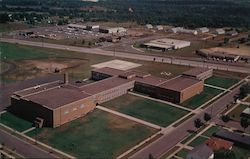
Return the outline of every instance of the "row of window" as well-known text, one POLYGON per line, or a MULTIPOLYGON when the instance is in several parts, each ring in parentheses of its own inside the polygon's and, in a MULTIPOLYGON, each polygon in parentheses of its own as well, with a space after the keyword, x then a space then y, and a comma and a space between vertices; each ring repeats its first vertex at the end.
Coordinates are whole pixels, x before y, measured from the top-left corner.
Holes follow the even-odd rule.
MULTIPOLYGON (((81 109, 85 108, 85 106, 86 105, 82 104, 78 107, 81 109)), ((65 109, 64 114, 68 114, 70 111, 71 110, 66 110, 65 109)), ((72 109, 72 112, 77 110, 79 108, 75 107, 72 109)))

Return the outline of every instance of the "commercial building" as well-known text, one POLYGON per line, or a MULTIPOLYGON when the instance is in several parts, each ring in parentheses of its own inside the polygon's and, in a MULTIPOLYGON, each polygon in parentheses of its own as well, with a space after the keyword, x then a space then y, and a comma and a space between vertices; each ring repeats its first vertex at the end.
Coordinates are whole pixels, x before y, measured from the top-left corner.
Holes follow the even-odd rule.
POLYGON ((176 28, 171 28, 171 32, 176 33, 181 33, 190 34, 197 35, 198 34, 197 30, 186 29, 182 27, 174 27, 176 28))
POLYGON ((209 31, 210 30, 206 27, 200 27, 202 28, 198 28, 195 30, 199 33, 208 33, 209 31))
POLYGON ((163 30, 164 29, 162 25, 157 25, 154 27, 158 30, 163 30))
POLYGON ((127 31, 128 30, 122 27, 115 27, 113 28, 101 28, 98 30, 102 33, 115 34, 117 34, 126 33, 127 31))
POLYGON ((221 28, 215 30, 215 34, 220 35, 225 34, 225 30, 221 28))
POLYGON ((172 50, 179 49, 190 46, 192 44, 188 41, 187 41, 172 39, 165 38, 163 39, 152 40, 146 43, 144 43, 144 46, 147 48, 156 49, 165 51, 168 50, 172 50))
POLYGON ((237 36, 238 34, 238 32, 233 30, 228 32, 227 31, 226 35, 231 36, 237 36))
POLYGON ((149 29, 153 29, 153 25, 151 24, 146 24, 146 28, 149 29))
POLYGON ((67 24, 68 28, 79 29, 85 30, 87 27, 88 26, 77 24, 68 24, 68 26, 67 24))
POLYGON ((92 70, 92 80, 96 80, 94 83, 78 85, 70 83, 66 73, 64 77, 64 81, 58 81, 47 83, 18 91, 11 96, 11 111, 21 117, 31 121, 42 121, 43 125, 49 127, 57 127, 61 125, 83 116, 94 109, 97 105, 123 95, 133 89, 139 92, 158 98, 176 103, 180 103, 202 92, 204 81, 195 78, 182 75, 169 80, 153 76, 151 74, 132 70, 119 70, 112 68, 105 67, 92 70))

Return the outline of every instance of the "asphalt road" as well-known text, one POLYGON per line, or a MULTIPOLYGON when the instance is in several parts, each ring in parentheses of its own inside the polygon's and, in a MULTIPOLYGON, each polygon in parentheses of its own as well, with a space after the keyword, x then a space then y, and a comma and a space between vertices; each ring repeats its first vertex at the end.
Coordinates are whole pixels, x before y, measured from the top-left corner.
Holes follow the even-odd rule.
POLYGON ((15 39, 11 39, 1 38, 0 41, 4 42, 21 44, 24 45, 35 46, 48 48, 66 50, 80 52, 85 53, 102 55, 119 57, 124 58, 140 60, 149 61, 153 61, 155 58, 155 62, 161 62, 173 64, 189 66, 198 67, 206 67, 221 70, 222 70, 245 73, 250 73, 250 70, 248 66, 239 66, 228 63, 227 64, 213 63, 197 61, 192 60, 180 59, 175 58, 163 57, 148 55, 140 54, 136 54, 124 52, 118 52, 103 50, 99 48, 87 48, 72 46, 53 44, 49 43, 37 42, 27 41, 15 39))
POLYGON ((188 131, 193 131, 197 129, 194 127, 194 123, 193 121, 198 118, 203 119, 203 116, 205 112, 207 112, 212 115, 212 119, 215 118, 217 119, 217 115, 225 109, 229 103, 233 102, 234 97, 239 91, 240 86, 239 86, 227 94, 222 97, 218 100, 205 109, 200 111, 200 112, 195 115, 188 120, 184 122, 180 125, 167 134, 166 134, 161 138, 160 139, 141 150, 136 153, 129 158, 131 158, 135 159, 142 158, 148 158, 149 154, 153 154, 153 157, 158 158, 160 157, 166 152, 173 147, 185 137, 189 134, 188 131))
POLYGON ((57 157, 37 147, 36 146, 19 139, 16 137, 12 135, 7 133, 4 131, 0 129, 0 138, 2 143, 4 143, 4 146, 8 147, 10 149, 14 150, 19 154, 20 154, 26 158, 57 158, 57 157))

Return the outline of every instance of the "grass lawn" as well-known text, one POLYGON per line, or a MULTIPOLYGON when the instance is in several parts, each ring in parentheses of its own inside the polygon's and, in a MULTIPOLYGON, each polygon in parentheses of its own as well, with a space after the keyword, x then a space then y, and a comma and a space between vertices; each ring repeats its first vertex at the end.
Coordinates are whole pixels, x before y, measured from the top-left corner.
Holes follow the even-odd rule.
POLYGON ((44 58, 49 56, 50 54, 47 52, 41 49, 38 49, 36 50, 31 47, 28 47, 19 45, 4 43, 0 43, 1 51, 2 52, 1 56, 7 60, 19 60, 23 59, 38 58, 44 58))
POLYGON ((195 147, 196 146, 203 144, 207 139, 207 138, 199 136, 200 137, 195 138, 190 144, 189 142, 189 146, 195 147))
POLYGON ((186 158, 187 155, 190 150, 184 149, 182 149, 175 155, 183 158, 186 158))
POLYGON ((198 95, 195 96, 182 103, 181 105, 189 108, 194 109, 200 106, 214 97, 219 94, 223 92, 222 90, 214 89, 216 88, 206 87, 205 85, 204 90, 204 91, 198 95))
POLYGON ((102 104, 104 106, 114 110, 146 121, 165 127, 169 125, 175 121, 188 113, 188 111, 184 110, 165 104, 157 102, 147 99, 128 94, 125 95, 110 101, 102 104))
POLYGON ((114 158, 118 156, 123 152, 127 150, 144 139, 157 132, 156 130, 144 126, 132 121, 98 110, 94 111, 86 116, 63 125, 57 128, 46 128, 38 129, 26 134, 56 148, 72 155, 78 158, 114 158))
POLYGON ((232 150, 234 153, 236 158, 234 159, 246 159, 250 157, 250 150, 249 149, 245 149, 235 146, 233 146, 232 150))
POLYGON ((209 137, 211 137, 214 133, 218 132, 220 128, 217 126, 213 126, 211 127, 206 131, 201 135, 203 135, 209 137))
POLYGON ((213 76, 211 77, 206 80, 205 81, 206 84, 208 84, 224 88, 228 88, 240 81, 240 80, 235 78, 231 78, 220 76, 213 76))
POLYGON ((8 112, 6 112, 0 115, 0 123, 1 123, 20 132, 21 132, 28 129, 32 127, 33 124, 30 122, 20 118, 8 112))
POLYGON ((240 121, 240 115, 242 112, 243 110, 244 112, 244 108, 245 109, 249 106, 242 104, 239 105, 228 114, 233 120, 240 121))

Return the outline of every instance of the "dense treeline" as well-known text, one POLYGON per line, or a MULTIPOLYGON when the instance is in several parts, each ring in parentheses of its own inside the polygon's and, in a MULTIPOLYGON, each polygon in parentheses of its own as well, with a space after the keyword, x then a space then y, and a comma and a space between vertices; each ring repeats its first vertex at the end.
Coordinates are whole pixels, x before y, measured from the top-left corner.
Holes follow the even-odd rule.
POLYGON ((15 12, 26 11, 31 11, 48 12, 51 16, 56 15, 76 17, 81 17, 88 21, 95 20, 109 21, 111 20, 120 22, 125 21, 134 21, 140 24, 152 23, 153 24, 170 24, 182 26, 195 27, 201 26, 218 27, 228 26, 237 27, 250 27, 250 4, 249 0, 177 0, 113 0, 99 1, 98 3, 84 2, 80 0, 6 0, 2 0, 2 10, 15 12), (81 8, 94 7, 95 5, 106 9, 102 10, 80 10, 81 8), (17 7, 8 7, 12 5, 17 7))

